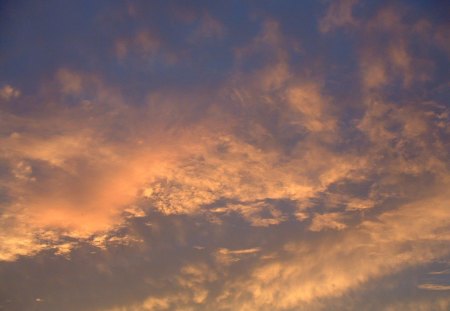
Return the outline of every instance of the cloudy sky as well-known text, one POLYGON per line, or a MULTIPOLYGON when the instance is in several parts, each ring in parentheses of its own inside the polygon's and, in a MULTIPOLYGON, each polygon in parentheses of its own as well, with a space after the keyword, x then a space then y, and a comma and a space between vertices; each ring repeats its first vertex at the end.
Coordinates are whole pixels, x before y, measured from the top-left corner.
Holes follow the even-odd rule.
POLYGON ((372 1, 359 0, 207 1, 16 0, 0 2, 0 311, 115 311, 168 310, 239 311, 450 310, 450 41, 449 2, 436 0, 372 1))

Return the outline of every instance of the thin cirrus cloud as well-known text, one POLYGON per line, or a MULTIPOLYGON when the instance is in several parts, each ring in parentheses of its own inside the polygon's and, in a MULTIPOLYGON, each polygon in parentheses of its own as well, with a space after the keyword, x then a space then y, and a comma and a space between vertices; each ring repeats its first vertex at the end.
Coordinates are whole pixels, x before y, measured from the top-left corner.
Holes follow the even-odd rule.
POLYGON ((443 3, 350 1, 326 2, 146 2, 46 3, 20 2, 3 4, 0 50, 0 300, 0 309, 13 310, 330 310, 445 310, 449 309, 450 197, 448 103, 448 24, 443 3))

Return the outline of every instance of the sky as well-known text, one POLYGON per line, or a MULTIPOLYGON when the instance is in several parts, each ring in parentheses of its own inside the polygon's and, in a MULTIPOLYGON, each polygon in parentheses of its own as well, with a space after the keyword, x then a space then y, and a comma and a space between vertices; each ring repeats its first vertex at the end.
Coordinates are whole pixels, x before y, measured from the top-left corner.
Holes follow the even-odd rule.
POLYGON ((450 311, 450 2, 434 0, 340 0, 116 1, 18 0, 0 2, 0 311, 157 311, 161 310, 240 311, 342 311, 349 310, 388 311, 450 311))

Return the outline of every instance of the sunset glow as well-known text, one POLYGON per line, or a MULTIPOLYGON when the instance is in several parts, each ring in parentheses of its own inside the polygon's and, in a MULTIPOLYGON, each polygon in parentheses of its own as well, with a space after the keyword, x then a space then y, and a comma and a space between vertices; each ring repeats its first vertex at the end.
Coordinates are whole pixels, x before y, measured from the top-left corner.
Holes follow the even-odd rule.
POLYGON ((361 310, 410 311, 450 311, 450 4, 445 1, 406 0, 384 1, 357 0, 255 1, 110 1, 23 0, 0 2, 0 310, 103 311, 179 310, 228 311, 330 311, 361 310))

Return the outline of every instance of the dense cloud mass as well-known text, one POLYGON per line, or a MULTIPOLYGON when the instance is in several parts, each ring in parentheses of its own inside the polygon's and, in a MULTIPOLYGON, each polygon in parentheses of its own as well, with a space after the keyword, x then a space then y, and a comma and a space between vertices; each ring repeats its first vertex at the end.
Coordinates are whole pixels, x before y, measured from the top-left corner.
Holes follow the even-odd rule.
POLYGON ((109 311, 172 310, 310 311, 339 310, 450 310, 450 74, 450 4, 446 1, 309 0, 305 1, 22 1, 4 1, 0 5, 0 310, 109 311))

